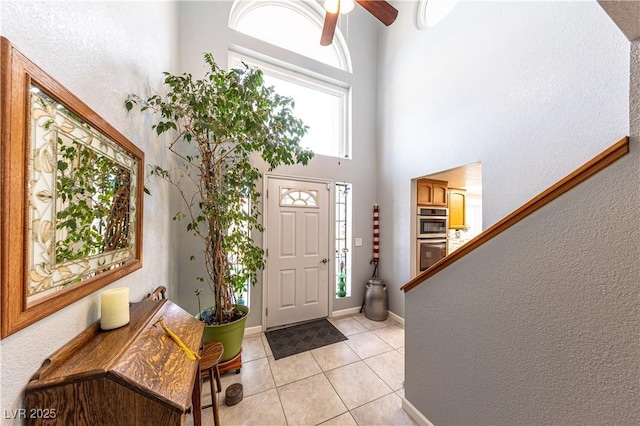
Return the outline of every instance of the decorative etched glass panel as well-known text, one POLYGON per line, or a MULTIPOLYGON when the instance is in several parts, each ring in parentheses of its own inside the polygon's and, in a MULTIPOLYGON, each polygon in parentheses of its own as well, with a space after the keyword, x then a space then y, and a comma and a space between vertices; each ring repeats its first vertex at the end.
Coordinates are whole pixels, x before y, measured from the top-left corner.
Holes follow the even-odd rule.
POLYGON ((280 206, 309 207, 318 208, 318 194, 316 190, 312 190, 300 188, 296 188, 280 187, 280 206))
POLYGON ((351 257, 350 249, 351 231, 351 184, 345 183, 336 183, 335 214, 335 240, 336 294, 339 298, 351 294, 351 267, 350 263, 351 257))
POLYGON ((26 293, 28 304, 47 296, 65 287, 119 266, 135 258, 137 191, 137 159, 115 142, 95 130, 81 119, 32 85, 30 92, 31 112, 31 156, 33 160, 29 185, 29 233, 31 237, 26 293))

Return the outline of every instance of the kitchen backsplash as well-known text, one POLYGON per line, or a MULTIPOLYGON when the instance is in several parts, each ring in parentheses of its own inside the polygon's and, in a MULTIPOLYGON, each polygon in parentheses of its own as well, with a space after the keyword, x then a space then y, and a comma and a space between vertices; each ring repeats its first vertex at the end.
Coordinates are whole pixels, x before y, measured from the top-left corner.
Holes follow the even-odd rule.
POLYGON ((456 250, 467 242, 474 238, 478 233, 473 233, 469 231, 449 230, 448 233, 448 254, 449 254, 456 250))

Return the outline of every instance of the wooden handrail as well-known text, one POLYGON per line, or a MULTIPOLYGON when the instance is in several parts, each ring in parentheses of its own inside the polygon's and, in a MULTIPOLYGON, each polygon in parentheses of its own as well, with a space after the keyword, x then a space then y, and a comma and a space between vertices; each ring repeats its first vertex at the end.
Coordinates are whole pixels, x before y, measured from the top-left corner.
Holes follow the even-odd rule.
POLYGON ((550 202, 608 166, 629 152, 629 138, 625 137, 620 140, 573 172, 562 179, 486 230, 449 255, 445 257, 406 283, 400 290, 407 292, 437 273, 455 262, 531 214, 550 202))

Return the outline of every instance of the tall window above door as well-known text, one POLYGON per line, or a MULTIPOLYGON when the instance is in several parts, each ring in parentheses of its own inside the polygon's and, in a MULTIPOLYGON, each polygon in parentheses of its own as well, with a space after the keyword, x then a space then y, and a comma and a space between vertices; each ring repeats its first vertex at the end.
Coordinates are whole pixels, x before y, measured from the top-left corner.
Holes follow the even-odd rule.
POLYGON ((351 158, 351 63, 348 48, 340 32, 336 33, 335 41, 329 46, 319 46, 324 16, 323 8, 316 1, 260 0, 236 0, 230 13, 229 27, 238 33, 231 32, 229 67, 233 68, 241 66, 242 62, 263 70, 266 84, 274 87, 278 94, 290 97, 295 100, 294 114, 310 127, 301 144, 310 149, 317 155, 345 158, 351 158))

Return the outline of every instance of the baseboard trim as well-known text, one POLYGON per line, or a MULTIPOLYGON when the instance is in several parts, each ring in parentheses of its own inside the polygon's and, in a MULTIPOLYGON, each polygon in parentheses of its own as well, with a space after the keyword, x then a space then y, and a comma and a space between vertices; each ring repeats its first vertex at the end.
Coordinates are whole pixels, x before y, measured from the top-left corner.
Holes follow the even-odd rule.
POLYGON ((245 329, 245 336, 248 336, 261 333, 263 331, 261 325, 257 325, 259 326, 247 327, 245 329))
POLYGON ((415 421, 422 426, 434 426, 426 417, 409 402, 406 398, 402 398, 402 407, 405 412, 415 421))
MULTIPOLYGON (((357 314, 360 312, 361 307, 355 307, 331 312, 330 318, 333 318, 357 314)), ((263 327, 260 325, 256 326, 250 327, 245 327, 245 336, 248 335, 258 334, 263 331, 263 327)), ((388 315, 395 321, 399 323, 404 326, 405 322, 403 318, 396 314, 388 310, 388 315)))
POLYGON ((390 311, 388 311, 388 315, 395 321, 399 323, 403 326, 405 325, 405 319, 396 314, 390 311))
POLYGON ((350 315, 356 314, 360 312, 360 307, 352 307, 354 308, 350 308, 332 312, 330 317, 332 318, 350 315))

